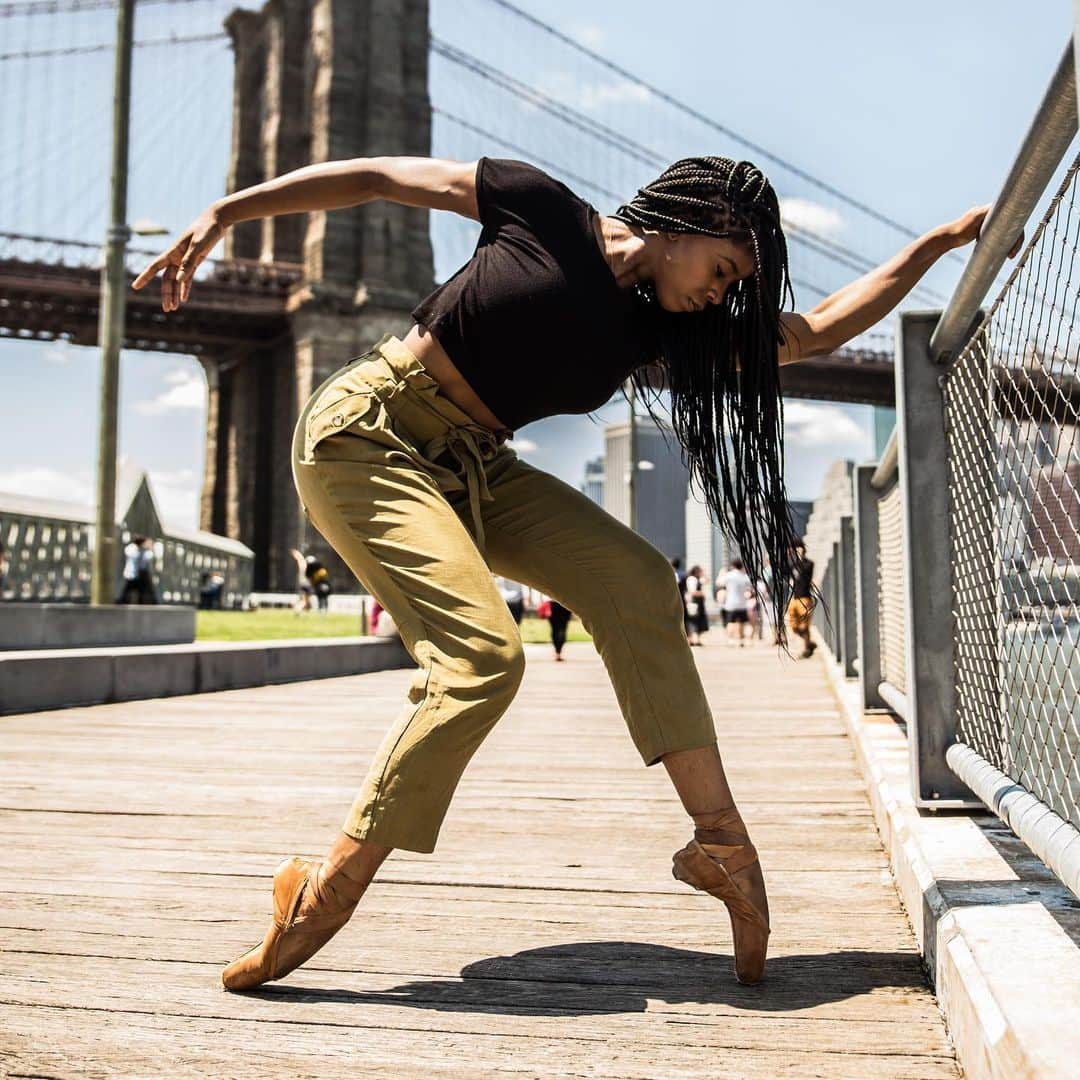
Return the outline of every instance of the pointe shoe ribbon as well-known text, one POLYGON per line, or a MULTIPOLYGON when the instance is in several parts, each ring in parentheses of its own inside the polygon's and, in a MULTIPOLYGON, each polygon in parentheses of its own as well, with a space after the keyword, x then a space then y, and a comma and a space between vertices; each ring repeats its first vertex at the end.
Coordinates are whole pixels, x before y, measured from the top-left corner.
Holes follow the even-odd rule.
POLYGON ((343 889, 337 885, 331 890, 326 886, 322 872, 324 863, 292 856, 279 864, 273 875, 273 921, 262 942, 225 968, 221 977, 223 988, 233 991, 250 989, 288 974, 316 952, 347 922, 364 890, 356 881, 343 889), (339 900, 342 896, 347 901, 343 907, 339 900))
POLYGON ((740 889, 733 876, 758 860, 758 854, 747 834, 738 809, 733 806, 716 812, 694 816, 695 830, 693 840, 673 856, 673 877, 722 900, 736 916, 749 921, 766 933, 770 930, 769 924, 759 909, 740 889))
POLYGON ((721 900, 727 908, 731 922, 735 955, 735 974, 738 982, 745 985, 754 985, 764 979, 767 948, 770 929, 766 916, 736 882, 733 875, 757 862, 759 858, 737 809, 733 806, 710 814, 694 815, 695 830, 694 839, 673 856, 673 877, 721 900))

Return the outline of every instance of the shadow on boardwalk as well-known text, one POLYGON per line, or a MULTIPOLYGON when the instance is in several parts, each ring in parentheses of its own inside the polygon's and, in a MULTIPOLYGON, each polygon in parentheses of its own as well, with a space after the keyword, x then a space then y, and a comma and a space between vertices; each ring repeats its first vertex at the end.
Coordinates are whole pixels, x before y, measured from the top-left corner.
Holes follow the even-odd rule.
POLYGON ((777 1012, 807 1009, 885 987, 925 988, 925 978, 907 954, 839 951, 825 954, 784 956, 770 961, 767 982, 752 988, 741 986, 733 980, 731 955, 698 952, 647 943, 626 941, 597 941, 548 946, 476 961, 463 968, 458 979, 408 982, 375 994, 311 987, 300 990, 277 984, 252 993, 277 1001, 395 1004, 422 1009, 473 1009, 483 1012, 545 1015, 555 1013, 576 1015, 645 1012, 651 1000, 670 1004, 725 1005, 777 1012))

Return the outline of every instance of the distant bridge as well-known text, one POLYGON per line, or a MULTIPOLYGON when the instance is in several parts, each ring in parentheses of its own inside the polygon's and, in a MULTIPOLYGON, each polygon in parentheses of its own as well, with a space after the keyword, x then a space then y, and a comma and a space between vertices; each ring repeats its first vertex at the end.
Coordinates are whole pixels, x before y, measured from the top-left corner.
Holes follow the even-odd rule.
MULTIPOLYGON (((289 333, 287 314, 291 294, 305 288, 302 264, 241 259, 210 260, 185 306, 171 313, 161 311, 159 286, 128 294, 124 349, 212 356, 217 363, 239 362, 289 333)), ((30 340, 67 340, 79 345, 97 345, 100 270, 93 265, 99 245, 12 234, 0 234, 0 336, 30 340)), ((847 349, 782 368, 781 379, 785 396, 887 406, 894 405, 893 360, 888 352, 847 349)), ((151 253, 131 252, 133 263, 141 254, 149 261, 151 253)))

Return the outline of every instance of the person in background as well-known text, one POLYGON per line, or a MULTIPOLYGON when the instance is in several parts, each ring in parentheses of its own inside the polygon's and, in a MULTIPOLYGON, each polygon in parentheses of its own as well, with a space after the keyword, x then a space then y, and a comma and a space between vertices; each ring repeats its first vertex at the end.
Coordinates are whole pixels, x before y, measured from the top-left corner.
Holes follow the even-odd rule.
POLYGON ((551 598, 548 618, 551 628, 552 642, 556 661, 565 661, 562 651, 566 641, 568 624, 572 616, 571 611, 555 599, 551 598))
POLYGON ((225 579, 219 570, 203 571, 200 580, 200 608, 208 610, 220 610, 225 579))
POLYGON ((5 545, 0 541, 0 601, 4 600, 7 595, 7 582, 10 569, 10 559, 5 545))
POLYGON ((677 556, 671 559, 671 564, 675 574, 676 579, 680 587, 680 592, 684 591, 686 574, 681 567, 681 558, 677 556))
POLYGON ((749 603, 752 595, 751 582, 744 570, 742 560, 736 557, 731 560, 729 571, 720 578, 719 589, 722 593, 721 603, 724 622, 729 639, 737 641, 740 647, 745 646, 745 630, 749 625, 749 603))
POLYGON ((149 537, 143 537, 138 554, 137 573, 138 603, 143 604, 156 604, 158 600, 153 576, 155 556, 153 539, 149 537))
POLYGON ((297 598, 292 607, 293 612, 298 615, 305 611, 311 610, 311 598, 313 594, 313 590, 306 576, 307 563, 302 553, 298 549, 292 548, 290 552, 297 566, 297 598))
POLYGON ((305 576, 317 600, 318 609, 323 614, 327 614, 329 607, 329 598, 332 592, 328 569, 313 554, 305 557, 305 576))
POLYGON ((520 626, 524 611, 524 596, 522 586, 518 583, 501 576, 495 575, 495 583, 508 606, 516 624, 520 626))
POLYGON ((701 646, 700 635, 708 631, 709 627, 708 617, 705 608, 704 584, 702 578, 703 571, 700 565, 695 564, 688 572, 685 584, 685 622, 689 644, 693 646, 701 646))
POLYGON ((686 614, 686 579, 687 575, 681 566, 681 558, 677 556, 670 560, 676 579, 679 590, 684 613, 684 629, 689 640, 690 630, 686 614))
POLYGON ((766 581, 764 577, 758 579, 754 586, 751 610, 752 638, 764 640, 765 634, 769 634, 774 645, 777 644, 775 630, 773 625, 771 608, 772 596, 766 581))
POLYGON ((145 537, 137 534, 132 536, 124 550, 125 563, 122 573, 123 586, 117 602, 121 604, 139 603, 139 585, 138 581, 140 554, 145 537))
POLYGON ((792 632, 804 641, 804 650, 799 659, 809 658, 814 652, 817 645, 811 640, 810 631, 811 618, 815 604, 813 593, 813 561, 807 558, 804 542, 800 541, 794 547, 795 558, 793 562, 790 580, 791 596, 786 611, 786 620, 792 632))

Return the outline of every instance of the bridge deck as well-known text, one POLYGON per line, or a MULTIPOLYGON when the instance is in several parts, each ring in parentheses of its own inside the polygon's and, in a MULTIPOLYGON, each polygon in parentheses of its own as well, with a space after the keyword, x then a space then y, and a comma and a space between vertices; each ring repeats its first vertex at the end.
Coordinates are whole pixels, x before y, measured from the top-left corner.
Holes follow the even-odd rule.
POLYGON ((685 841, 685 821, 661 768, 643 770, 630 746, 600 662, 589 645, 568 646, 569 662, 557 666, 535 645, 519 699, 469 767, 434 856, 394 855, 350 925, 306 968, 257 996, 225 995, 216 984, 221 965, 262 935, 269 904, 268 871, 286 853, 319 853, 334 833, 383 727, 403 699, 408 672, 5 718, 0 776, 5 873, 0 928, 0 1073, 42 1075, 362 1075, 385 1066, 391 1075, 679 1077, 956 1077, 959 1071, 891 880, 837 710, 817 663, 781 663, 770 649, 725 649, 717 633, 696 655, 708 685, 732 782, 760 849, 771 890, 774 928, 769 980, 757 988, 740 988, 731 973, 729 928, 723 907, 669 877, 670 853, 685 841))

